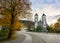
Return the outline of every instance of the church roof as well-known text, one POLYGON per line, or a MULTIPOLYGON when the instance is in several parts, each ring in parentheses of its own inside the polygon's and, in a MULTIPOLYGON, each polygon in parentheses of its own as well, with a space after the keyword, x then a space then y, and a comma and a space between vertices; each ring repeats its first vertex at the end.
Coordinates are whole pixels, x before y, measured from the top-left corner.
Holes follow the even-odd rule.
POLYGON ((37 12, 35 15, 36 16, 38 16, 37 12))
POLYGON ((44 14, 43 12, 43 16, 47 16, 44 14))

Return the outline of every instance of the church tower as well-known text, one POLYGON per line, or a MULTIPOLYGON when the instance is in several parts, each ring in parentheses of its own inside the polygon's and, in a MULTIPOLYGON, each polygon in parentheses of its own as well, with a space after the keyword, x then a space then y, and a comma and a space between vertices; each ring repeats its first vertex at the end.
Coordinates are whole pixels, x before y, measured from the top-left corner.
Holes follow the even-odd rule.
POLYGON ((38 24, 38 14, 36 12, 35 16, 35 20, 34 18, 35 24, 35 28, 37 28, 38 24))
POLYGON ((42 32, 47 32, 47 27, 46 16, 44 13, 42 16, 42 32))

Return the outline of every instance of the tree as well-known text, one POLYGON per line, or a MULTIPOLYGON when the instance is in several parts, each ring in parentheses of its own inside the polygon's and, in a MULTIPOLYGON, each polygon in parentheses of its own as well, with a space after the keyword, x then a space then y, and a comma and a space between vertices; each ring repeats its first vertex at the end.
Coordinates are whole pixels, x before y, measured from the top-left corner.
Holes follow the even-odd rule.
POLYGON ((41 32, 42 29, 41 26, 37 26, 36 30, 37 32, 41 32))
POLYGON ((57 21, 60 22, 60 18, 59 17, 57 21))
POLYGON ((3 26, 9 27, 10 33, 9 32, 9 37, 11 37, 14 32, 14 30, 20 27, 21 25, 21 23, 19 23, 18 16, 22 17, 20 16, 26 17, 26 15, 30 15, 32 13, 28 13, 30 12, 30 4, 29 0, 0 0, 0 10, 1 8, 0 13, 2 16, 3 14, 2 25, 3 26))
POLYGON ((37 32, 41 32, 42 29, 41 26, 37 26, 36 29, 35 27, 33 31, 37 32))
POLYGON ((48 25, 47 24, 47 28, 48 32, 54 32, 53 27, 48 25))
POLYGON ((60 32, 60 18, 58 18, 56 23, 54 24, 54 28, 55 32, 60 32))

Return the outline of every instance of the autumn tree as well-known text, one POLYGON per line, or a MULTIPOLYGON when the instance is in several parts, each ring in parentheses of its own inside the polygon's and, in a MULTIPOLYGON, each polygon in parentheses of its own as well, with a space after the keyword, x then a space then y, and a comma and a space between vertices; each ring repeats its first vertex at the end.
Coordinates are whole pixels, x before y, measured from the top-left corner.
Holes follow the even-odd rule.
POLYGON ((60 18, 58 18, 56 23, 54 24, 54 28, 55 32, 60 32, 60 18))
POLYGON ((1 24, 2 22, 2 26, 4 26, 9 27, 10 33, 9 32, 9 37, 11 37, 11 34, 14 33, 14 30, 19 28, 20 26, 21 28, 21 23, 19 23, 18 16, 22 17, 20 16, 25 17, 30 16, 31 12, 30 14, 31 9, 30 6, 30 1, 28 0, 0 0, 0 15, 3 15, 2 20, 1 24))

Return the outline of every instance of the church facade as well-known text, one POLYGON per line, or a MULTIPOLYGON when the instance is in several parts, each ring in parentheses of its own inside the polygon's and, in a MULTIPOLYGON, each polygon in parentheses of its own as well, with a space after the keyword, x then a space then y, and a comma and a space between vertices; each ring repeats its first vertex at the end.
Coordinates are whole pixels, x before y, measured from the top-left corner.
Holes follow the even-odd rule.
POLYGON ((38 25, 39 26, 43 29, 40 30, 43 32, 47 32, 47 27, 46 16, 45 14, 42 15, 42 19, 38 21, 38 14, 36 12, 35 16, 35 20, 34 18, 35 23, 35 27, 36 29, 38 25))

